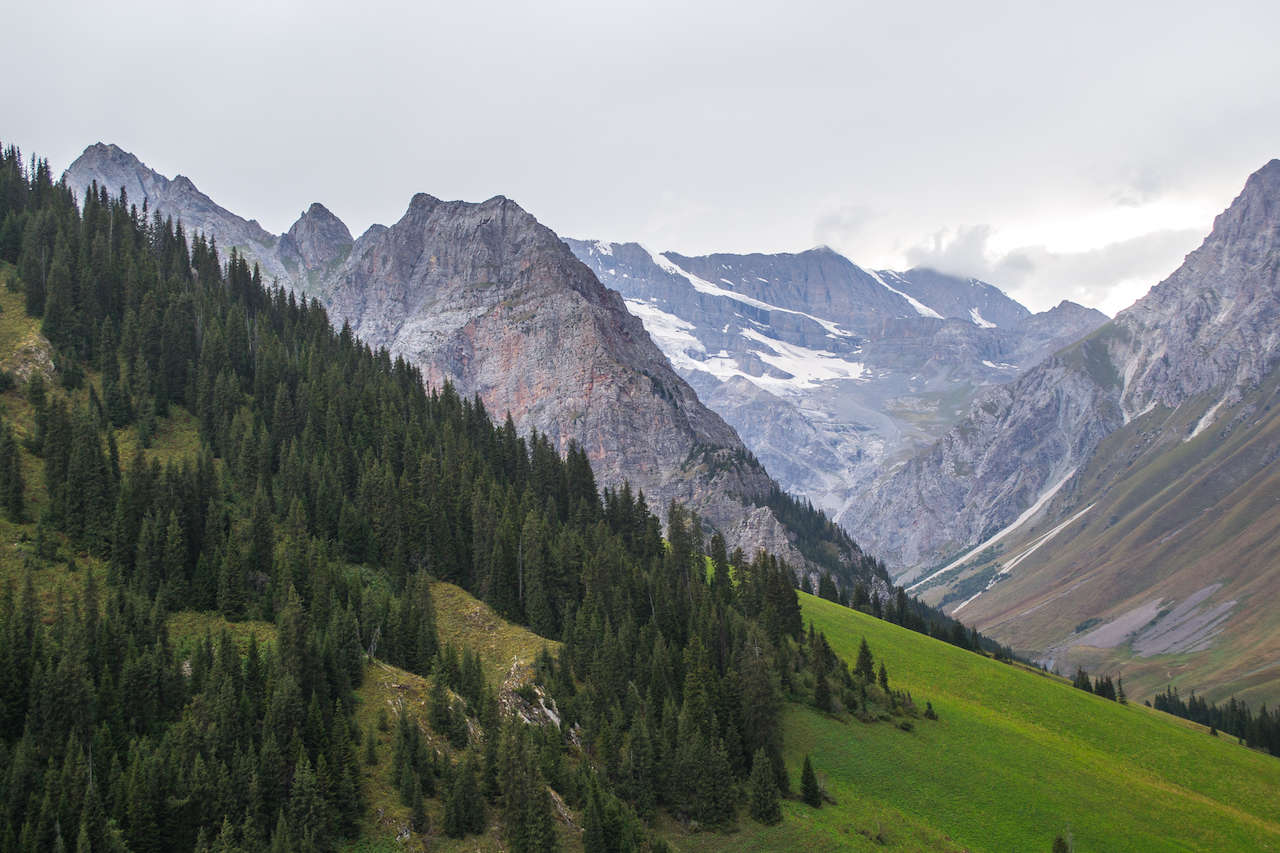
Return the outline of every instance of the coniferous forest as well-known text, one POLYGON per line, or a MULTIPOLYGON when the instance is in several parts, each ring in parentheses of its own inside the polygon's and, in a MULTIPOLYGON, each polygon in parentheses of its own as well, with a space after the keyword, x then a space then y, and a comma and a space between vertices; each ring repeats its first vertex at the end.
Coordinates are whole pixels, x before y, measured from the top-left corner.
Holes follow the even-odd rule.
MULTIPOLYGON (((0 850, 328 850, 355 834, 364 808, 358 774, 374 738, 354 713, 369 656, 433 680, 429 718, 395 714, 392 783, 413 814, 414 832, 462 837, 496 825, 510 850, 547 851, 562 845, 555 799, 578 815, 587 851, 657 849, 649 827, 659 812, 706 827, 779 820, 777 798, 799 792, 782 759, 781 704, 791 699, 855 719, 917 715, 911 697, 894 690, 866 647, 853 669, 801 620, 793 568, 767 554, 726 553, 725 542, 677 504, 666 508, 665 530, 643 496, 625 487, 600 493, 585 453, 494 422, 479 400, 425 386, 417 369, 334 328, 321 306, 269 285, 244 259, 99 187, 73 189, 54 181, 47 164, 8 148, 0 158, 0 261, 52 349, 53 371, 0 377, 23 413, 5 411, 0 437, 0 500, 7 518, 31 533, 19 545, 23 574, 0 595, 0 850), (560 644, 538 658, 523 704, 552 711, 530 720, 514 714, 481 672, 478 655, 440 642, 430 581, 455 583, 508 619, 560 644), (274 624, 274 642, 208 635, 187 655, 170 639, 167 618, 178 610, 274 624), (197 441, 162 464, 143 448, 179 414, 194 420, 197 441), (57 567, 83 574, 82 592, 47 601, 36 595, 35 575, 57 567), (428 826, 423 800, 443 802, 444 826, 428 826), (122 454, 117 435, 137 435, 134 452, 122 454)), ((806 776, 803 794, 819 806, 822 799, 806 776)))

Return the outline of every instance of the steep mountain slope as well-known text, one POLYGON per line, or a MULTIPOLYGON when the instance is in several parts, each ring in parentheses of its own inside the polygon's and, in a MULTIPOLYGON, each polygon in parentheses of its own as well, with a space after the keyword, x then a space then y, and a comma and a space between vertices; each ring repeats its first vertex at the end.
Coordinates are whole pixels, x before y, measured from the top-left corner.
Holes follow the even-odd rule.
POLYGON ((687 256, 652 252, 638 244, 569 240, 574 252, 608 285, 619 290, 675 367, 711 408, 723 415, 786 488, 805 495, 843 521, 881 471, 937 438, 966 411, 968 402, 981 387, 1006 381, 1107 320, 1101 313, 1069 303, 1035 316, 993 286, 922 270, 901 273, 866 271, 826 247, 795 254, 687 256))
POLYGON ((1134 684, 1148 691, 1171 679, 1219 695, 1243 688, 1259 699, 1280 697, 1280 674, 1268 604, 1280 580, 1275 569, 1274 462, 1280 455, 1280 426, 1273 409, 1280 350, 1280 161, 1273 161, 1253 175, 1200 248, 1170 277, 1100 330, 1004 388, 993 389, 938 443, 888 478, 853 527, 888 555, 932 602, 949 604, 986 632, 1057 665, 1121 666, 1134 684))
MULTIPOLYGON (((617 294, 605 288, 556 235, 513 202, 500 196, 483 203, 443 202, 423 193, 414 196, 403 218, 390 227, 375 225, 354 242, 345 226, 323 206, 314 203, 285 235, 276 237, 216 205, 185 178, 167 180, 118 147, 99 144, 86 149, 64 176, 70 186, 124 186, 132 199, 145 198, 151 209, 216 238, 221 249, 235 248, 284 285, 321 299, 335 324, 347 323, 365 342, 420 365, 431 383, 452 382, 464 395, 478 394, 495 418, 509 412, 521 433, 539 430, 564 452, 572 440, 584 448, 602 485, 617 487, 625 480, 645 493, 652 507, 663 509, 672 498, 687 504, 748 553, 764 547, 798 565, 805 564, 795 532, 784 526, 768 505, 775 484, 726 423, 700 403, 694 391, 676 373, 617 294)), ((841 573, 849 575, 861 561, 856 547, 840 534, 835 544, 841 573)))

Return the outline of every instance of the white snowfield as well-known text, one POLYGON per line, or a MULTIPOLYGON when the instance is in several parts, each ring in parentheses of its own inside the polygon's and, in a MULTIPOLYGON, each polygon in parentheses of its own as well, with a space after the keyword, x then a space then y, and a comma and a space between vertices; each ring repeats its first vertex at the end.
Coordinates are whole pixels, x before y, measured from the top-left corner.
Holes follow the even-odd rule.
POLYGON ((790 376, 754 375, 746 370, 725 350, 710 355, 692 332, 697 328, 691 323, 647 301, 629 298, 624 300, 629 310, 641 319, 647 331, 677 370, 697 370, 709 373, 722 381, 739 376, 772 393, 797 394, 818 387, 821 382, 832 380, 867 380, 867 371, 863 363, 849 360, 832 352, 812 349, 771 338, 754 329, 746 329, 739 333, 753 344, 752 352, 760 361, 790 376))
MULTIPOLYGON (((917 313, 921 316, 938 319, 944 319, 939 313, 908 294, 895 288, 886 282, 879 274, 874 271, 857 267, 882 286, 906 300, 917 313)), ((905 280, 890 271, 888 274, 901 282, 905 280)))
POLYGON ((733 300, 741 304, 772 312, 780 312, 804 317, 813 321, 825 329, 830 336, 841 337, 852 337, 853 333, 839 328, 837 323, 796 310, 780 307, 722 287, 685 270, 661 253, 656 253, 647 247, 642 247, 657 266, 669 274, 685 278, 697 292, 733 300))
POLYGON ((972 321, 981 328, 996 328, 997 324, 986 320, 980 313, 977 307, 973 307, 969 309, 969 315, 972 321))

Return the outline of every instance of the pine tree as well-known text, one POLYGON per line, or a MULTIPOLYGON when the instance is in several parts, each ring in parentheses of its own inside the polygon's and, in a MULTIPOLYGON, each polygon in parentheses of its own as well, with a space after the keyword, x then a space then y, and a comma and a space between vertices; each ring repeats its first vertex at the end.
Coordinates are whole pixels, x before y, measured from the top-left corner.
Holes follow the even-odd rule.
POLYGON ((762 747, 754 755, 748 786, 748 808, 752 818, 766 825, 777 824, 781 819, 778 790, 774 780, 773 765, 762 747))
POLYGON ((874 669, 874 663, 872 654, 864 636, 861 641, 855 667, 855 671, 866 683, 870 684, 875 676, 874 669))
POLYGON ((819 672, 816 681, 814 695, 814 703, 819 710, 829 713, 832 711, 832 696, 830 686, 824 672, 819 672))
POLYGON ((822 794, 808 755, 806 755, 804 762, 801 779, 801 797, 803 802, 815 808, 820 808, 822 803, 822 794))
POLYGON ((415 831, 421 834, 426 833, 429 827, 428 818, 425 808, 421 783, 416 774, 414 774, 409 797, 411 813, 411 823, 415 831))
POLYGON ((3 505, 6 516, 15 523, 24 521, 24 483, 21 472, 18 444, 8 424, 4 423, 0 427, 0 501, 3 505))

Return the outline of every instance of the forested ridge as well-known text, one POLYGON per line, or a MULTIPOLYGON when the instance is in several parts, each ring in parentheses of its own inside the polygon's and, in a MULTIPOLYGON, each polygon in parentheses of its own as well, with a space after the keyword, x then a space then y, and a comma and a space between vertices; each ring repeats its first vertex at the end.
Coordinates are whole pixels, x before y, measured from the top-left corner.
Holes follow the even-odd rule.
POLYGON ((0 263, 51 347, 55 370, 3 376, 4 425, 0 433, 0 493, 22 569, 0 594, 0 848, 7 850, 326 850, 358 832, 363 808, 358 769, 372 747, 353 714, 368 655, 433 679, 431 714, 387 721, 396 741, 392 782, 413 814, 414 833, 457 837, 496 825, 511 850, 548 850, 580 836, 556 824, 552 792, 575 812, 586 850, 646 850, 657 811, 708 827, 777 819, 777 798, 794 787, 782 759, 781 703, 790 698, 851 720, 917 716, 911 696, 893 691, 883 665, 874 672, 870 650, 853 670, 801 621, 793 568, 768 555, 731 554, 679 505, 669 506, 666 533, 644 499, 626 487, 600 495, 584 452, 572 446, 563 457, 540 434, 524 437, 448 387, 427 390, 417 369, 334 329, 320 305, 269 287, 234 249, 223 264, 217 246, 94 186, 78 207, 71 189, 53 181, 48 165, 9 148, 0 157, 0 263), (505 713, 470 650, 444 646, 436 634, 430 579, 449 580, 560 646, 539 658, 525 703, 553 711, 526 724, 505 713), (209 636, 181 655, 168 634, 167 615, 176 610, 214 611, 232 623, 253 619, 275 624, 275 642, 209 636), (196 423, 197 441, 162 464, 143 448, 180 415, 196 423), (55 569, 80 575, 79 592, 40 601, 34 578, 55 569), (428 826, 422 799, 443 801, 444 825, 428 826))

